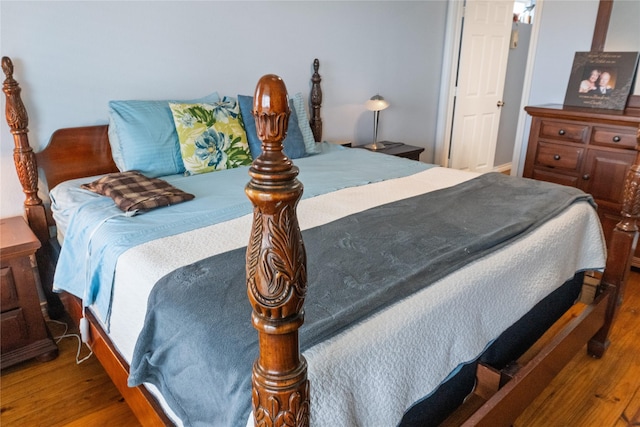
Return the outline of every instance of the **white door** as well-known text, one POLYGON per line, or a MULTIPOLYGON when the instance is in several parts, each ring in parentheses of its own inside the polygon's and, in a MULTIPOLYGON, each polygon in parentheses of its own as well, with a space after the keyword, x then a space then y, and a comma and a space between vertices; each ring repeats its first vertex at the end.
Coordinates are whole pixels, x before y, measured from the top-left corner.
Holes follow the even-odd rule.
POLYGON ((513 18, 513 0, 466 0, 458 69, 457 85, 451 137, 449 167, 480 172, 492 171, 493 167, 509 48, 509 44, 513 18))

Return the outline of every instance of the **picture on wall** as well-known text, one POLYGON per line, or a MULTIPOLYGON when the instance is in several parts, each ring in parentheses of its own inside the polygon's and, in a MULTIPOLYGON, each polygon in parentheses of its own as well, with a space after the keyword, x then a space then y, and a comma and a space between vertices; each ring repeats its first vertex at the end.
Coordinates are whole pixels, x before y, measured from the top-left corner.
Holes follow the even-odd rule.
POLYGON ((624 110, 629 96, 633 89, 639 56, 638 52, 576 52, 564 101, 564 105, 591 108, 624 110))

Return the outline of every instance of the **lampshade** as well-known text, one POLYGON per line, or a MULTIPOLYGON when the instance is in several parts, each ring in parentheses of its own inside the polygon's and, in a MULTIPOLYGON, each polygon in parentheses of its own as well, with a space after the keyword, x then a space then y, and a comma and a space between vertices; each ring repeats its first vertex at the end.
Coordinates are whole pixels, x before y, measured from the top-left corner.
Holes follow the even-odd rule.
POLYGON ((376 94, 367 101, 366 100, 365 106, 368 110, 373 111, 380 111, 385 109, 389 107, 389 103, 381 96, 378 94, 376 94))

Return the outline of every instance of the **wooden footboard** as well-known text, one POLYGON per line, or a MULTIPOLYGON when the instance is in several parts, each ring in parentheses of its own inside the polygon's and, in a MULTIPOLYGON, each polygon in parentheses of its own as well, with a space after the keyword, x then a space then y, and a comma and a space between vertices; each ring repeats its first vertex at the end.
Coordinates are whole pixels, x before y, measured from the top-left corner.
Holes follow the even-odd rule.
MULTIPOLYGON (((311 405, 309 383, 306 376, 306 363, 299 350, 298 329, 304 320, 303 308, 306 290, 306 256, 296 214, 296 206, 302 194, 302 185, 297 179, 298 170, 282 152, 282 142, 286 133, 289 111, 286 87, 278 76, 266 75, 256 86, 254 110, 258 134, 263 142, 263 154, 255 160, 250 170, 251 179, 245 190, 254 207, 254 220, 247 249, 247 292, 253 309, 252 320, 259 337, 259 356, 253 368, 253 408, 256 425, 308 425, 311 405)), ((636 221, 640 211, 640 166, 634 165, 629 171, 625 186, 622 220, 616 227, 609 245, 607 264, 595 302, 551 339, 517 371, 498 372, 489 367, 481 368, 479 377, 486 378, 475 391, 480 403, 454 421, 454 425, 509 425, 575 353, 588 342, 589 353, 601 358, 609 344, 607 338, 623 294, 638 233, 636 221)), ((49 245, 51 221, 43 202, 37 197, 38 183, 37 166, 52 169, 45 173, 51 186, 65 179, 116 171, 109 149, 105 125, 63 131, 57 134, 51 144, 71 144, 78 155, 63 166, 63 173, 55 172, 69 158, 59 157, 57 149, 35 154, 28 141, 27 114, 20 98, 20 87, 13 77, 13 63, 5 56, 2 65, 6 78, 3 89, 7 97, 6 117, 14 137, 14 158, 18 175, 26 196, 25 209, 29 223, 43 243, 49 245), (93 168, 75 167, 80 163, 93 168)), ((130 389, 127 385, 128 365, 118 354, 97 322, 92 321, 91 342, 95 353, 143 425, 170 425, 171 421, 162 411, 153 397, 143 388, 130 389)), ((322 95, 316 59, 313 74, 311 125, 317 140, 321 138, 320 106, 322 95)), ((81 302, 69 296, 69 311, 79 317, 81 302)), ((42 278, 50 286, 52 278, 42 278)), ((50 258, 53 251, 43 256, 50 258)))

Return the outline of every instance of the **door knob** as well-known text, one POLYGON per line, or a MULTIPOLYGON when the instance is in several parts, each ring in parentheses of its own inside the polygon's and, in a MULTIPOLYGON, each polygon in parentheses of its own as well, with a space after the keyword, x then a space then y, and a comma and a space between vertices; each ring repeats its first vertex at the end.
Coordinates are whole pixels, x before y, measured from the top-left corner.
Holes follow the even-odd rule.
POLYGON ((500 99, 497 103, 497 107, 502 107, 506 104, 502 101, 500 99))

